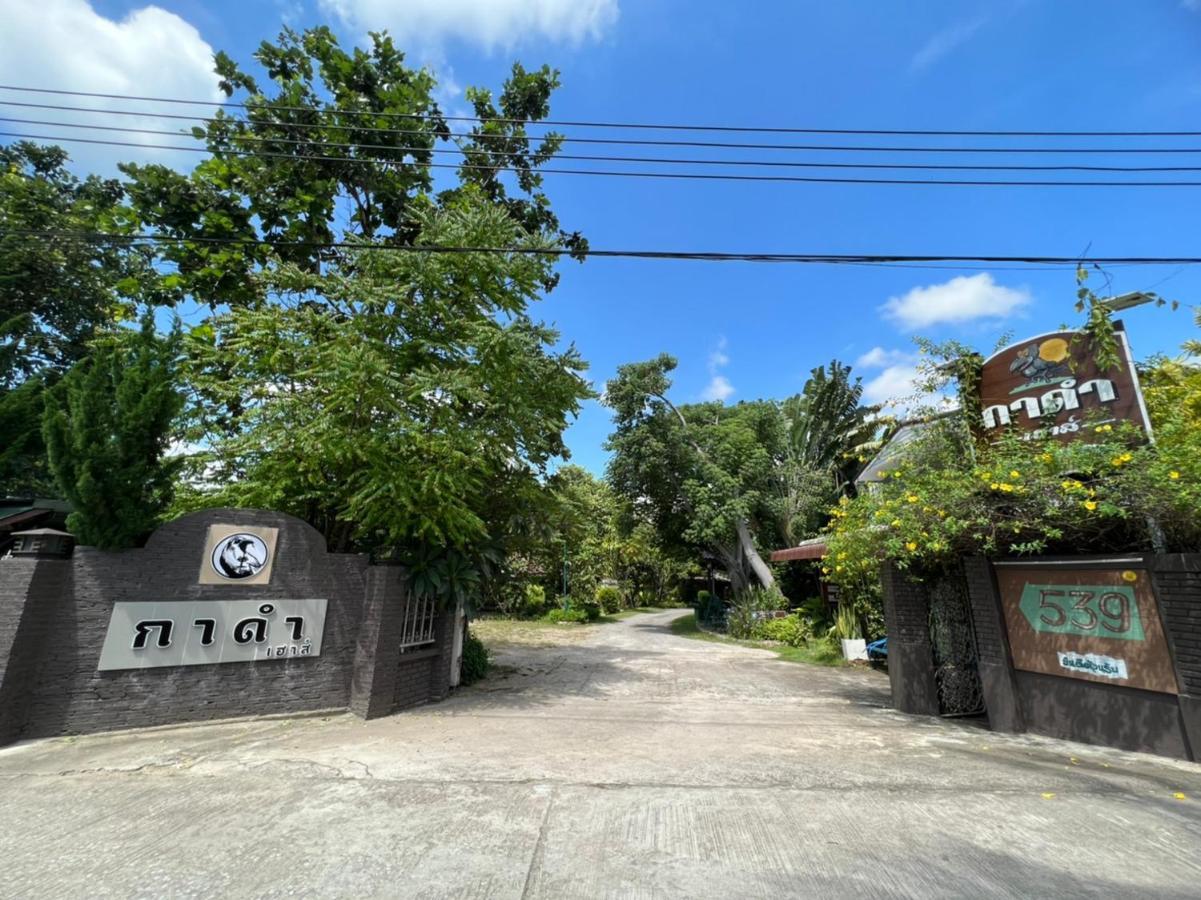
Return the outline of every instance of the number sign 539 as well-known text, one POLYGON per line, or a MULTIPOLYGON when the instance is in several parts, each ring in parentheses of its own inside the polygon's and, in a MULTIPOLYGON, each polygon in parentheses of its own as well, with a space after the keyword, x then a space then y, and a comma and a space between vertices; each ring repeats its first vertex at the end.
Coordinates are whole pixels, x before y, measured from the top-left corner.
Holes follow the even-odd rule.
POLYGON ((1020 599, 1021 611, 1035 631, 1135 641, 1144 641, 1145 635, 1133 587, 1113 585, 1052 585, 1026 584, 1020 599))

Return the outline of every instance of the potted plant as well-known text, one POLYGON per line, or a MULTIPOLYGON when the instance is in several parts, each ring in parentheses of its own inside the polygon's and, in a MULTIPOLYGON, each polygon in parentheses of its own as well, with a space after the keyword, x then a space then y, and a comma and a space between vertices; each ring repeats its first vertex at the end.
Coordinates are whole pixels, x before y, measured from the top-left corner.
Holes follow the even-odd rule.
POLYGON ((834 630, 840 640, 843 655, 848 661, 855 660, 867 660, 866 641, 863 637, 859 621, 849 603, 843 603, 839 605, 835 620, 834 630))

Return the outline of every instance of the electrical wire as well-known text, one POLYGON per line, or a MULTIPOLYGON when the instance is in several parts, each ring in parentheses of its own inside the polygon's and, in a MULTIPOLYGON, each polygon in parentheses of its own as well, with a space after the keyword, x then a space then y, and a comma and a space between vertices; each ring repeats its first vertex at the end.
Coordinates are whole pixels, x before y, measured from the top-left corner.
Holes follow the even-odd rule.
POLYGON ((1114 265, 1201 265, 1201 257, 1175 256, 1093 256, 1085 257, 1038 255, 952 254, 850 254, 824 253, 591 249, 576 252, 563 247, 479 247, 432 245, 395 245, 349 241, 303 241, 197 236, 180 237, 155 233, 120 234, 103 232, 21 229, 0 230, 0 240, 10 236, 35 240, 58 239, 93 243, 136 244, 188 244, 275 247, 289 249, 335 249, 443 254, 519 254, 555 257, 574 256, 581 257, 705 261, 771 262, 813 264, 900 264, 923 263, 1022 264, 1045 266, 1114 265))
MULTIPOLYGON (((901 185, 917 186, 1040 187, 1201 187, 1201 181, 1174 181, 1024 180, 918 179, 886 178, 851 178, 845 177, 679 172, 621 171, 613 170, 521 167, 509 165, 492 165, 436 163, 422 163, 424 168, 495 172, 501 171, 580 176, 747 182, 901 185)), ((96 139, 57 135, 45 135, 0 131, 0 137, 134 148, 206 153, 216 155, 281 159, 297 162, 328 162, 388 165, 406 164, 400 161, 373 158, 286 154, 252 151, 212 150, 208 148, 96 139)))
MULTIPOLYGON (((1199 147, 1108 147, 979 147, 881 146, 709 141, 582 137, 554 134, 565 143, 611 145, 791 151, 941 153, 958 154, 1037 154, 1164 155, 1201 153, 1199 147)), ((274 127, 300 130, 339 128, 369 133, 432 136, 430 129, 373 127, 326 122, 260 121, 227 116, 223 122, 254 127, 274 127)), ((216 121, 210 116, 186 115, 156 111, 148 112, 50 104, 27 103, 0 99, 0 106, 6 106, 145 118, 203 122, 216 121)), ((477 140, 546 140, 551 134, 527 135, 519 139, 513 135, 484 132, 450 132, 437 137, 477 140)), ((319 115, 338 114, 336 110, 305 110, 319 115)), ((275 107, 253 107, 257 111, 275 107)), ((546 124, 526 121, 527 125, 546 124)))
MULTIPOLYGON (((1130 173, 1169 172, 1201 172, 1199 166, 1132 166, 996 164, 869 163, 821 162, 805 161, 639 157, 556 153, 553 158, 557 160, 685 165, 821 169, 957 171, 1064 171, 1130 173)), ((279 144, 362 151, 367 150, 384 151, 392 153, 467 154, 468 150, 460 147, 446 148, 313 140, 302 138, 260 137, 239 135, 230 137, 234 143, 279 144)), ((201 140, 206 138, 178 131, 84 124, 0 116, 0 121, 26 125, 42 125, 86 130, 177 137, 201 140)))
MULTIPOLYGON (((538 124, 551 126, 624 129, 744 133, 844 134, 853 135, 1079 137, 1199 137, 1201 131, 1157 131, 1145 130, 1099 131, 1078 130, 1068 131, 1031 130, 870 129, 801 128, 772 126, 759 127, 743 126, 554 120, 541 120, 538 124)), ((0 85, 0 90, 105 99, 229 108, 254 109, 268 108, 283 111, 298 111, 311 112, 312 108, 276 104, 266 101, 260 104, 248 104, 231 101, 212 101, 92 92, 9 85, 0 85)), ((389 113, 366 110, 338 110, 338 115, 361 115, 382 118, 418 119, 439 121, 492 122, 527 124, 525 119, 491 118, 415 113, 389 113)))

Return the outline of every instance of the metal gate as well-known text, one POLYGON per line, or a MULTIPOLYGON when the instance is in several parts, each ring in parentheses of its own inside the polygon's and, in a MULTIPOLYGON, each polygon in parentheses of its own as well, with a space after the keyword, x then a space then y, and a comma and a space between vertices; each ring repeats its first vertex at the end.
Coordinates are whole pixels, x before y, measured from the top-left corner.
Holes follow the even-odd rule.
POLYGON ((967 596, 967 586, 961 577, 948 576, 932 582, 929 592, 929 628, 940 715, 947 716, 966 716, 982 714, 985 710, 982 686, 978 669, 974 628, 967 596))

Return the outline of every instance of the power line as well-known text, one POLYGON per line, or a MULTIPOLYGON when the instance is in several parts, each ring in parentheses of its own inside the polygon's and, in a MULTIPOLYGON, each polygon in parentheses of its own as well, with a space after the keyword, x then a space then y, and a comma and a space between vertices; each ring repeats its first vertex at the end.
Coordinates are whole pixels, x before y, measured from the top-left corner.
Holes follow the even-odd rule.
MULTIPOLYGON (((875 162, 820 162, 785 160, 712 160, 657 156, 621 156, 566 154, 555 153, 554 159, 596 162, 646 162, 677 166, 744 166, 778 168, 918 169, 922 171, 1018 172, 1201 172, 1200 166, 1094 166, 1072 165, 1043 166, 1021 165, 970 165, 963 163, 875 162)), ((356 142, 322 141, 307 138, 259 137, 236 135, 231 138, 236 143, 283 144, 347 150, 383 150, 392 153, 466 154, 471 152, 463 148, 406 147, 390 144, 368 144, 356 142)), ((158 129, 135 129, 113 125, 89 125, 42 119, 21 119, 0 116, 0 120, 23 125, 45 125, 90 131, 113 131, 131 135, 159 135, 169 137, 184 137, 201 141, 205 137, 183 132, 158 129)), ((224 149, 196 148, 207 149, 212 153, 226 153, 224 149)))
MULTIPOLYGON (((1161 155, 1201 153, 1201 148, 1193 147, 1166 148, 1126 147, 1107 148, 1095 147, 957 147, 802 144, 618 138, 594 138, 555 134, 565 143, 608 145, 770 150, 774 151, 942 153, 957 154, 1042 154, 1161 155)), ((155 111, 146 112, 0 100, 0 106, 8 106, 144 118, 204 122, 216 121, 210 116, 188 115, 155 111)), ((406 128, 386 128, 319 122, 259 121, 229 116, 222 121, 237 125, 299 129, 345 128, 368 133, 432 136, 428 129, 406 128)), ((546 140, 551 134, 527 135, 519 139, 512 135, 483 132, 451 132, 435 136, 456 139, 487 140, 546 140)), ((303 109, 317 115, 338 114, 336 110, 303 109)), ((255 111, 280 108, 256 106, 255 111)), ((525 124, 547 124, 529 122, 525 124)))
MULTIPOLYGON (((751 182, 898 185, 918 186, 1041 187, 1201 187, 1201 181, 1002 180, 948 179, 858 178, 845 177, 681 172, 619 171, 611 170, 552 168, 525 168, 509 165, 491 165, 435 163, 422 162, 424 168, 495 172, 503 171, 563 175, 652 179, 751 182)), ((0 131, 0 137, 146 149, 154 149, 256 158, 275 158, 299 162, 328 162, 388 165, 402 165, 402 161, 357 157, 288 154, 228 149, 212 150, 208 148, 96 139, 57 135, 45 135, 0 131)))
MULTIPOLYGON (((1201 131, 1091 131, 899 129, 852 129, 739 126, 554 120, 541 120, 538 124, 552 126, 623 129, 745 133, 845 134, 864 135, 1074 137, 1201 137, 1201 131)), ((312 108, 276 104, 266 101, 260 104, 248 104, 231 101, 210 101, 77 91, 9 85, 0 85, 0 90, 130 101, 166 103, 214 107, 252 109, 268 108, 283 111, 311 112, 312 108)), ((412 113, 389 113, 366 110, 335 110, 340 115, 359 115, 383 118, 417 119, 474 122, 497 122, 513 124, 528 124, 525 119, 489 118, 412 113)))
MULTIPOLYGON (((863 254, 772 252, 634 250, 591 249, 574 253, 581 257, 703 261, 773 262, 811 264, 901 264, 926 263, 1021 264, 1044 266, 1113 265, 1201 265, 1201 257, 1000 255, 984 254, 863 254)), ((9 229, 0 232, 0 239, 10 236, 40 240, 59 239, 95 243, 136 244, 147 243, 261 246, 295 249, 336 249, 444 254, 480 254, 499 255, 518 254, 557 257, 574 255, 572 250, 559 247, 478 247, 435 245, 394 245, 348 241, 279 241, 263 238, 240 238, 199 236, 181 237, 154 233, 122 234, 88 231, 9 229)))

